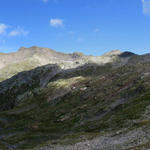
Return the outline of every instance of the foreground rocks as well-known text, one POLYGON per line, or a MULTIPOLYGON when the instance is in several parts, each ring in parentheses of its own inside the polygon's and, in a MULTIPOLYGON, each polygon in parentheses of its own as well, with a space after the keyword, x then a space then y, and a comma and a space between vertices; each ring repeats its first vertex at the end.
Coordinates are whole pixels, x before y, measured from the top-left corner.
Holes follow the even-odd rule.
POLYGON ((100 136, 95 138, 95 139, 88 141, 78 143, 74 145, 66 146, 59 145, 57 146, 49 145, 45 147, 37 149, 34 150, 128 150, 126 149, 135 150, 147 150, 148 147, 150 148, 150 145, 148 146, 147 147, 148 143, 150 143, 150 128, 148 129, 137 129, 132 131, 128 131, 124 133, 118 135, 110 134, 106 136, 100 136), (140 146, 142 143, 143 147, 139 147, 138 149, 139 144, 140 146), (144 144, 145 144, 145 148, 144 149, 144 144))

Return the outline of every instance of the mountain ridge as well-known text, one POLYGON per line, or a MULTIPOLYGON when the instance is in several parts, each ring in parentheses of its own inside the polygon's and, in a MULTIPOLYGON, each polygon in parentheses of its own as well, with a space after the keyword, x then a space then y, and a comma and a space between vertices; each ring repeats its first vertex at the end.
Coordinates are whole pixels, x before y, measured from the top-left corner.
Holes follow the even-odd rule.
MULTIPOLYGON (((95 57, 89 56, 90 60, 94 59, 94 61, 84 61, 81 63, 76 64, 64 67, 60 66, 62 62, 38 66, 37 63, 33 64, 33 60, 29 59, 24 63, 25 61, 12 64, 6 67, 6 70, 0 69, 0 76, 8 77, 0 81, 0 149, 5 150, 9 149, 16 150, 87 150, 131 150, 147 150, 150 146, 150 117, 149 119, 150 107, 150 54, 141 55, 137 55, 130 52, 121 52, 117 50, 107 53, 102 56, 98 57, 99 61, 96 60, 95 57)), ((82 54, 76 53, 68 57, 76 61, 86 57, 82 54)), ((22 48, 21 51, 24 53, 27 49, 22 48)), ((40 49, 36 48, 32 51, 39 51, 40 49)), ((59 56, 54 52, 53 56, 59 56)), ((39 57, 43 59, 46 55, 39 57)), ((59 55, 62 59, 65 56, 59 55)), ((55 61, 60 59, 55 59, 55 61)))
POLYGON ((121 54, 125 53, 118 50, 114 50, 110 52, 106 53, 101 56, 84 55, 84 54, 79 52, 75 52, 71 54, 66 54, 59 52, 56 51, 52 49, 47 48, 43 48, 35 46, 29 47, 31 48, 21 47, 17 52, 11 53, 7 53, 0 54, 0 81, 9 78, 18 73, 22 71, 26 70, 26 71, 37 67, 49 64, 55 64, 59 65, 62 69, 74 68, 88 63, 96 63, 100 65, 103 65, 107 63, 112 63, 120 59, 121 54))

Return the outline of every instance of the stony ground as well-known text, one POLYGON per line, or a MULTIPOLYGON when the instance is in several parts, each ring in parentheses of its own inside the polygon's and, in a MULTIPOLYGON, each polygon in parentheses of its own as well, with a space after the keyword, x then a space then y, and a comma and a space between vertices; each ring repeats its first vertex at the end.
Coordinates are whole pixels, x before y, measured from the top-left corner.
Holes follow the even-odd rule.
POLYGON ((49 145, 45 147, 38 149, 38 148, 35 150, 128 150, 126 149, 135 150, 148 150, 147 148, 149 147, 150 149, 150 145, 148 146, 146 146, 147 145, 149 145, 146 143, 150 143, 150 130, 138 129, 136 130, 130 131, 126 133, 115 135, 100 136, 92 140, 78 143, 74 145, 67 146, 57 145, 59 146, 53 145, 49 145), (143 147, 139 147, 136 145, 142 145, 140 144, 144 145, 145 143, 145 147, 145 149, 143 145, 143 147))
MULTIPOLYGON (((139 56, 128 53, 124 53, 113 63, 102 65, 90 63, 79 67, 65 70, 56 65, 47 65, 28 71, 19 73, 19 74, 11 78, 0 83, 0 149, 5 150, 31 150, 35 149, 40 150, 56 150, 119 150, 148 150, 150 143, 150 127, 150 116, 149 118, 150 110, 150 55, 139 56)), ((107 57, 115 53, 110 53, 107 57)))

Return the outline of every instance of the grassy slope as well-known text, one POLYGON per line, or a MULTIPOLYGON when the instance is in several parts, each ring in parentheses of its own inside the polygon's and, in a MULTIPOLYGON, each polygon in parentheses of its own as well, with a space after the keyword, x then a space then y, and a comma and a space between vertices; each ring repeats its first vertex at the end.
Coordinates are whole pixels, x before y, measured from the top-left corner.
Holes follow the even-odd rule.
POLYGON ((0 148, 5 149, 6 145, 3 143, 7 143, 17 146, 21 149, 26 149, 41 145, 47 142, 54 143, 73 143, 84 139, 93 137, 99 134, 103 134, 108 131, 117 130, 125 127, 130 129, 149 124, 149 121, 143 123, 142 121, 136 124, 132 121, 140 118, 144 112, 145 108, 150 104, 150 92, 149 88, 150 76, 142 77, 143 72, 147 72, 147 68, 150 64, 140 64, 136 66, 125 66, 112 70, 111 66, 101 67, 91 67, 68 73, 60 74, 51 82, 49 83, 47 88, 43 89, 38 93, 32 97, 29 97, 18 106, 11 110, 0 113, 0 125, 3 129, 0 133, 5 135, 2 139, 2 143, 0 143, 0 148), (126 104, 119 104, 124 98, 126 104))
POLYGON ((15 75, 20 72, 25 71, 26 71, 30 70, 38 66, 38 62, 33 61, 29 59, 18 63, 15 63, 8 65, 5 67, 1 69, 0 70, 0 82, 5 80, 15 75))

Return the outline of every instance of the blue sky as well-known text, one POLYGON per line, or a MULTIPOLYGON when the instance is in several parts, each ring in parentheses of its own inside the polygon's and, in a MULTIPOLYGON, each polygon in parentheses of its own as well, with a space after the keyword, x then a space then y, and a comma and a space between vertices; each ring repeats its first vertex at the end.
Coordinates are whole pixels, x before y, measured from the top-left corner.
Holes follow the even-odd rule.
POLYGON ((58 51, 69 53, 73 52, 78 51, 85 53, 85 54, 100 55, 108 51, 115 49, 119 49, 123 51, 131 51, 140 54, 146 53, 150 52, 150 0, 0 0, 0 52, 13 52, 18 50, 22 46, 29 47, 33 46, 48 47, 54 49, 58 51))

